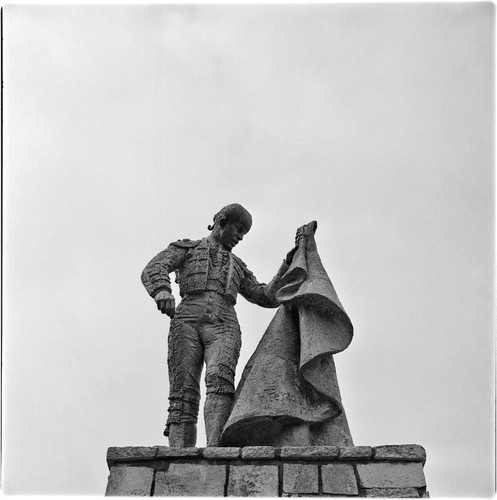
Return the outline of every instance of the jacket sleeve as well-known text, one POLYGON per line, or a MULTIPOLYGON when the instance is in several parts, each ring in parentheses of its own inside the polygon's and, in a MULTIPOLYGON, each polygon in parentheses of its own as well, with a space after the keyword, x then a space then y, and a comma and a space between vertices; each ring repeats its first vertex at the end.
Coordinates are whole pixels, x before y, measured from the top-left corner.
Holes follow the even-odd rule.
POLYGON ((175 271, 181 267, 185 260, 189 248, 181 247, 173 243, 164 250, 158 254, 150 261, 142 272, 141 279, 144 286, 151 297, 155 297, 157 293, 164 290, 171 293, 171 287, 169 273, 175 271))
POLYGON ((259 283, 252 272, 246 268, 244 279, 242 279, 239 292, 247 300, 263 307, 271 308, 275 308, 280 305, 275 296, 281 285, 280 282, 282 277, 289 267, 284 260, 276 274, 269 284, 259 283))

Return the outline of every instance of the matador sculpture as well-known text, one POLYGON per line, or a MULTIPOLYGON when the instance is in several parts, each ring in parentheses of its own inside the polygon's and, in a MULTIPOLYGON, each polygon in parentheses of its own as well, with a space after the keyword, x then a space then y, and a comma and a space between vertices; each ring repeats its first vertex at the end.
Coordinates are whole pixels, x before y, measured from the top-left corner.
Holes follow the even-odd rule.
POLYGON ((263 307, 276 308, 281 304, 275 299, 282 277, 288 269, 296 249, 289 252, 270 284, 259 283, 241 259, 232 253, 232 249, 241 241, 251 228, 252 218, 249 212, 239 204, 231 204, 221 209, 214 217, 214 224, 207 228, 212 232, 206 237, 199 240, 182 239, 172 243, 149 262, 142 274, 142 281, 147 291, 154 299, 159 310, 171 318, 170 330, 168 340, 168 367, 170 388, 168 418, 164 433, 169 439, 170 447, 188 447, 196 445, 196 428, 200 398, 200 378, 204 362, 206 366, 205 378, 207 393, 204 411, 207 440, 207 446, 219 446, 221 442, 221 433, 232 409, 234 393, 234 378, 241 345, 241 332, 234 307, 239 293, 249 301, 263 307), (171 290, 169 274, 174 271, 179 285, 181 301, 177 308, 171 290))

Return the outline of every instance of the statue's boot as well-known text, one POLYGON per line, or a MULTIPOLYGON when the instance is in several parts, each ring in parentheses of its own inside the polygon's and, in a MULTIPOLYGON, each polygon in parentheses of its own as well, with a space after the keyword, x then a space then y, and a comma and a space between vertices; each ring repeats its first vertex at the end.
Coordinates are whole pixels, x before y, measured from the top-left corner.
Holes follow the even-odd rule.
POLYGON ((233 394, 220 394, 212 393, 207 395, 204 410, 204 415, 207 440, 207 446, 212 447, 221 446, 221 434, 224 426, 231 412, 233 403, 233 394))
POLYGON ((178 448, 195 447, 197 435, 197 428, 196 423, 186 422, 188 423, 170 424, 169 429, 169 446, 173 448, 178 448))

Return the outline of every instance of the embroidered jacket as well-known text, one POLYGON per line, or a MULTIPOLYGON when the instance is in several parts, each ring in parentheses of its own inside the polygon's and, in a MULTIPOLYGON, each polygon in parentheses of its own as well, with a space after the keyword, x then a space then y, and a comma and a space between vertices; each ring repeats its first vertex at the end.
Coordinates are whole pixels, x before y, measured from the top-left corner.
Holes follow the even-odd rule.
POLYGON ((236 303, 238 292, 249 301, 264 307, 274 308, 280 306, 275 298, 281 276, 287 271, 288 266, 284 261, 273 280, 269 284, 259 283, 253 274, 239 257, 225 250, 221 245, 217 246, 210 244, 206 237, 201 240, 179 240, 170 244, 167 248, 151 260, 142 273, 142 282, 149 294, 153 297, 159 292, 163 290, 171 291, 169 273, 176 271, 176 281, 179 285, 181 297, 205 291, 214 291, 225 296, 232 304, 236 303))

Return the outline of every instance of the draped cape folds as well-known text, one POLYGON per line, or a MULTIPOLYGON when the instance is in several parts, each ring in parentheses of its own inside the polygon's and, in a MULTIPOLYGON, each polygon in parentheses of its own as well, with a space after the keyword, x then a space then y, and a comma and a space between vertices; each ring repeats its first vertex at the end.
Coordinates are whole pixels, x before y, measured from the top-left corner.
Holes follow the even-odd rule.
POLYGON ((233 410, 223 430, 222 441, 225 446, 269 445, 276 446, 288 446, 326 444, 351 444, 352 440, 343 409, 334 366, 333 355, 346 349, 352 340, 353 327, 340 302, 318 254, 314 236, 318 224, 314 221, 297 230, 297 248, 290 267, 281 280, 282 285, 275 297, 281 304, 244 370, 235 395, 233 410))

